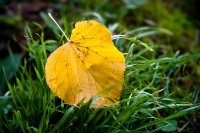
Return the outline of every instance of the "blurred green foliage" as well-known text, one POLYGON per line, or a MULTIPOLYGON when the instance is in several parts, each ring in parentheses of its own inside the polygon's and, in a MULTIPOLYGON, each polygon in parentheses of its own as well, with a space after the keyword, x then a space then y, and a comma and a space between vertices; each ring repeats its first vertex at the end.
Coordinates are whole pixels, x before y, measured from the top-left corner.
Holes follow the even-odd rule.
POLYGON ((6 84, 6 80, 10 80, 15 76, 16 72, 20 65, 20 58, 19 54, 11 54, 2 60, 0 60, 0 69, 1 67, 0 74, 0 95, 4 94, 5 90, 3 92, 3 88, 4 88, 6 84))

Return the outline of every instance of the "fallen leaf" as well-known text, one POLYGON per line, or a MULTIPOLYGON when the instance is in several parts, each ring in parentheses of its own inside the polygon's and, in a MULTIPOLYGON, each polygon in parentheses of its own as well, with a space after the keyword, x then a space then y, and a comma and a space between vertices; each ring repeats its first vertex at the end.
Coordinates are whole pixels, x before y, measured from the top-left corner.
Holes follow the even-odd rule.
POLYGON ((48 85, 55 95, 56 95, 67 103, 70 104, 78 104, 81 100, 85 99, 86 102, 90 100, 91 98, 97 96, 101 96, 98 100, 93 103, 99 106, 105 106, 110 105, 115 101, 119 100, 122 87, 123 76, 125 68, 125 60, 123 55, 113 44, 110 31, 103 25, 93 20, 83 21, 77 22, 73 31, 69 42, 61 46, 57 49, 48 57, 47 62, 45 68, 46 76, 46 80, 48 85))

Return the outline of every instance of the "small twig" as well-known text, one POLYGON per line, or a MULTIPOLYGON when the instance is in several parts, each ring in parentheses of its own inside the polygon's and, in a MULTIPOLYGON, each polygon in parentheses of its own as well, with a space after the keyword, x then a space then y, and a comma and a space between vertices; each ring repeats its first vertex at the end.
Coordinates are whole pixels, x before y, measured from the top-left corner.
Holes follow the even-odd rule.
POLYGON ((180 133, 182 131, 188 126, 189 122, 188 122, 182 126, 180 130, 180 133))
POLYGON ((67 37, 65 33, 55 20, 52 16, 51 13, 48 13, 49 17, 51 18, 61 31, 67 40, 68 41, 70 41, 68 37, 67 37))

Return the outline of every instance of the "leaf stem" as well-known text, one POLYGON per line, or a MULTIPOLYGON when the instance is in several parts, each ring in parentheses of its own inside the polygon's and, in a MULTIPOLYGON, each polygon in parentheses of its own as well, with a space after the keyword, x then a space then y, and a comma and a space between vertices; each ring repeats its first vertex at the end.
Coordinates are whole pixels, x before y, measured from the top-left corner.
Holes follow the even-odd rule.
POLYGON ((51 18, 61 31, 67 40, 68 41, 70 41, 68 37, 67 37, 65 33, 55 20, 52 16, 51 13, 48 13, 49 17, 51 18))

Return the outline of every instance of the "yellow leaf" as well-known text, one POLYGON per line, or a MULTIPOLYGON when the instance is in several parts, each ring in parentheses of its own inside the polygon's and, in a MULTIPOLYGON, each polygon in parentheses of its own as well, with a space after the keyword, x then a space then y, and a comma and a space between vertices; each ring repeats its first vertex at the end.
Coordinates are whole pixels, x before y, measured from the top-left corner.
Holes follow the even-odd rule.
POLYGON ((92 97, 99 96, 101 97, 93 103, 99 106, 106 106, 112 104, 111 99, 115 101, 119 100, 122 87, 123 76, 125 68, 125 60, 123 55, 113 44, 110 31, 106 27, 99 23, 93 20, 77 22, 73 31, 69 42, 61 46, 57 49, 48 57, 47 62, 45 68, 46 76, 46 80, 48 85, 55 95, 56 95, 67 103, 70 104, 76 104, 84 98, 86 102, 92 98, 92 97))

